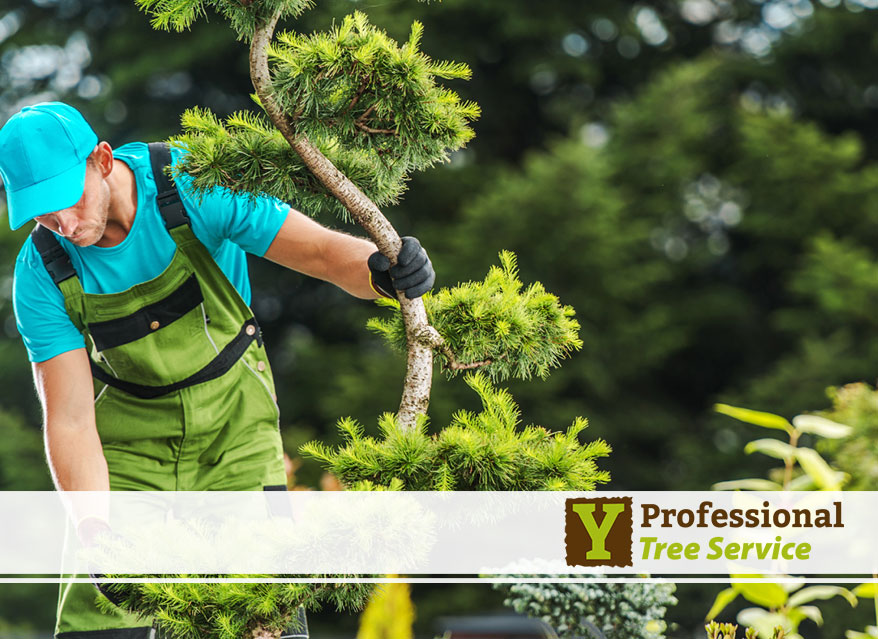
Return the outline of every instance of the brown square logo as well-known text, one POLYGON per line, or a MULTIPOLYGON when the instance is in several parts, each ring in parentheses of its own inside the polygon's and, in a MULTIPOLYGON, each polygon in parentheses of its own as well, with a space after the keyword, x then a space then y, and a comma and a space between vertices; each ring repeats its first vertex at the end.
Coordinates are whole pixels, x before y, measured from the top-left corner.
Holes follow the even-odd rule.
POLYGON ((632 542, 633 530, 632 497, 609 497, 607 498, 572 498, 566 500, 565 523, 566 563, 570 566, 608 566, 623 567, 632 566, 632 542))

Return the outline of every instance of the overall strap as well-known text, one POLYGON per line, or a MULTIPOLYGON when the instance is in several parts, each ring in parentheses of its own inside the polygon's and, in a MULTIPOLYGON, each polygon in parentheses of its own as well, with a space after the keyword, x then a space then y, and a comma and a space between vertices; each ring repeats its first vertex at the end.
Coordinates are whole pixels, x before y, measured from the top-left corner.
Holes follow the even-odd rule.
POLYGON ((150 162, 157 189, 157 206, 168 231, 179 226, 190 223, 187 215, 175 183, 165 172, 165 168, 171 165, 171 157, 169 143, 148 143, 150 162))
POLYGON ((39 253, 46 268, 54 283, 60 287, 61 282, 77 275, 69 256, 59 243, 54 233, 44 226, 37 224, 31 233, 32 243, 39 253))

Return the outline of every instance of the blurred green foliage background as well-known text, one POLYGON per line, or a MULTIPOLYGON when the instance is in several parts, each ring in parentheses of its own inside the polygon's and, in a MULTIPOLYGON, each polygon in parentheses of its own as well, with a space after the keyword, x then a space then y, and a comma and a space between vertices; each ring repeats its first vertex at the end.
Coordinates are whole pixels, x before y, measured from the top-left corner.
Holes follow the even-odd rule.
MULTIPOLYGON (((360 9, 397 39, 405 39, 415 18, 425 23, 423 50, 434 58, 465 62, 473 68, 473 81, 452 83, 455 90, 482 106, 476 139, 444 165, 415 176, 403 201, 386 213, 402 234, 416 234, 429 250, 441 285, 482 278, 502 248, 516 252, 523 282, 538 280, 576 310, 585 347, 545 381, 509 384, 527 422, 560 429, 579 414, 591 420, 587 438, 606 438, 615 451, 604 463, 617 490, 705 489, 714 481, 754 475, 764 469, 739 451, 751 434, 709 410, 716 400, 789 416, 829 406, 825 387, 875 379, 878 358, 878 80, 873 67, 878 48, 877 0, 449 0, 427 4, 406 0, 318 0, 314 9, 282 27, 310 33, 360 9)), ((114 145, 177 135, 181 111, 198 104, 221 115, 252 106, 245 50, 221 18, 199 23, 182 36, 153 31, 131 3, 114 0, 1 0, 0 5, 0 123, 25 104, 59 98, 79 107, 102 137, 114 145)), ((336 418, 348 415, 367 425, 397 404, 405 364, 363 327, 377 309, 328 286, 256 259, 252 262, 253 306, 264 331, 280 389, 283 433, 289 453, 311 438, 336 443, 336 418)), ((12 265, 27 228, 12 234, 4 222, 0 237, 0 490, 34 490, 51 488, 42 453, 39 409, 12 313, 12 265)), ((0 636, 24 636, 26 627, 42 633, 52 617, 54 586, 6 586, 0 589, 0 636)), ((458 408, 477 409, 479 399, 459 380, 439 380, 435 384, 430 416, 440 425, 458 408)), ((681 588, 672 636, 692 636, 712 596, 681 588)), ((488 590, 469 596, 423 588, 418 619, 437 613, 438 599, 459 607, 500 605, 488 590)), ((306 463, 297 473, 298 482, 316 487, 320 469, 306 463)), ((346 229, 343 222, 323 216, 322 223, 346 229)))

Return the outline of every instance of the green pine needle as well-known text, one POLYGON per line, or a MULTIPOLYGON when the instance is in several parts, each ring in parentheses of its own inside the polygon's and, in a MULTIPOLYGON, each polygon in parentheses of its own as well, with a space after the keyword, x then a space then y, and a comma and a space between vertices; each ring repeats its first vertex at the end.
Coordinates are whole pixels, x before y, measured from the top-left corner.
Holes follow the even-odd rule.
MULTIPOLYGON (((167 639, 240 639, 257 625, 276 630, 287 628, 294 624, 297 610, 301 604, 308 610, 317 610, 325 603, 340 611, 358 610, 364 607, 373 589, 372 584, 343 583, 331 584, 219 583, 166 583, 116 583, 109 585, 112 591, 123 598, 123 608, 146 617, 154 617, 163 637, 167 639)), ((108 611, 119 609, 101 596, 100 601, 102 608, 108 611)), ((191 578, 193 575, 168 575, 168 577, 191 578)))
POLYGON ((208 8, 229 20, 231 28, 238 34, 239 39, 250 40, 258 23, 271 17, 275 12, 280 11, 280 18, 296 17, 313 5, 313 0, 261 0, 250 3, 245 3, 238 0, 135 0, 137 7, 151 16, 151 24, 154 29, 179 32, 189 29, 194 21, 207 15, 208 8))
MULTIPOLYGON (((185 112, 181 119, 183 134, 171 140, 175 146, 186 151, 181 162, 175 165, 174 178, 185 182, 198 197, 218 187, 255 197, 267 195, 294 204, 299 210, 312 215, 331 212, 346 219, 348 212, 305 166, 301 159, 280 134, 263 117, 247 112, 236 112, 223 122, 208 110, 195 107, 185 112)), ((401 165, 394 166, 376 162, 366 151, 344 151, 328 132, 326 136, 312 139, 319 149, 368 196, 380 206, 396 201, 406 186, 401 165)))
POLYGON ((461 102, 457 94, 436 84, 436 79, 468 79, 472 73, 466 65, 453 62, 434 62, 417 50, 424 30, 420 23, 414 22, 409 40, 401 47, 383 31, 369 24, 366 15, 357 11, 328 32, 307 35, 282 33, 269 51, 274 65, 273 82, 274 98, 295 121, 298 128, 310 138, 323 139, 330 130, 344 149, 366 152, 378 163, 404 167, 403 174, 447 160, 447 153, 465 145, 474 135, 469 123, 480 116, 477 104, 461 102))
POLYGON ((403 431, 390 413, 381 417, 381 437, 377 439, 359 436, 348 438, 350 420, 341 420, 339 426, 347 442, 336 450, 310 444, 299 449, 303 456, 317 458, 350 489, 355 490, 592 490, 597 484, 609 482, 609 473, 598 468, 595 460, 612 452, 609 445, 601 439, 581 445, 577 438, 588 423, 580 417, 563 433, 552 433, 537 425, 519 429, 520 412, 507 390, 494 388, 486 373, 479 372, 466 375, 467 384, 481 397, 483 409, 480 413, 457 411, 448 426, 434 435, 427 434, 426 418, 422 418, 416 429, 403 431))
MULTIPOLYGON (((581 348, 582 342, 578 336, 579 325, 571 307, 561 305, 557 297, 545 291, 541 284, 535 283, 525 288, 519 279, 515 255, 504 250, 500 255, 500 267, 493 266, 483 282, 469 282, 427 294, 423 297, 431 324, 438 330, 459 363, 491 361, 481 369, 494 381, 502 381, 512 377, 520 379, 544 378, 574 351, 581 348)), ((379 305, 394 310, 391 317, 371 319, 366 327, 381 335, 393 346, 400 350, 406 350, 406 339, 404 325, 396 303, 392 301, 378 300, 379 305)), ((447 375, 452 377, 461 372, 451 367, 443 352, 436 354, 447 375)))

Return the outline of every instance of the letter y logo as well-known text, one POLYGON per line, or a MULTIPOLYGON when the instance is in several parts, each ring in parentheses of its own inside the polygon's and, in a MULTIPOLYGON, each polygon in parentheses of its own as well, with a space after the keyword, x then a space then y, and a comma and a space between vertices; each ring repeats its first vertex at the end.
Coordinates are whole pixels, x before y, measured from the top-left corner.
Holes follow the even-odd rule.
POLYGON ((566 500, 566 563, 571 566, 632 566, 632 501, 630 497, 617 498, 571 499, 566 500))

